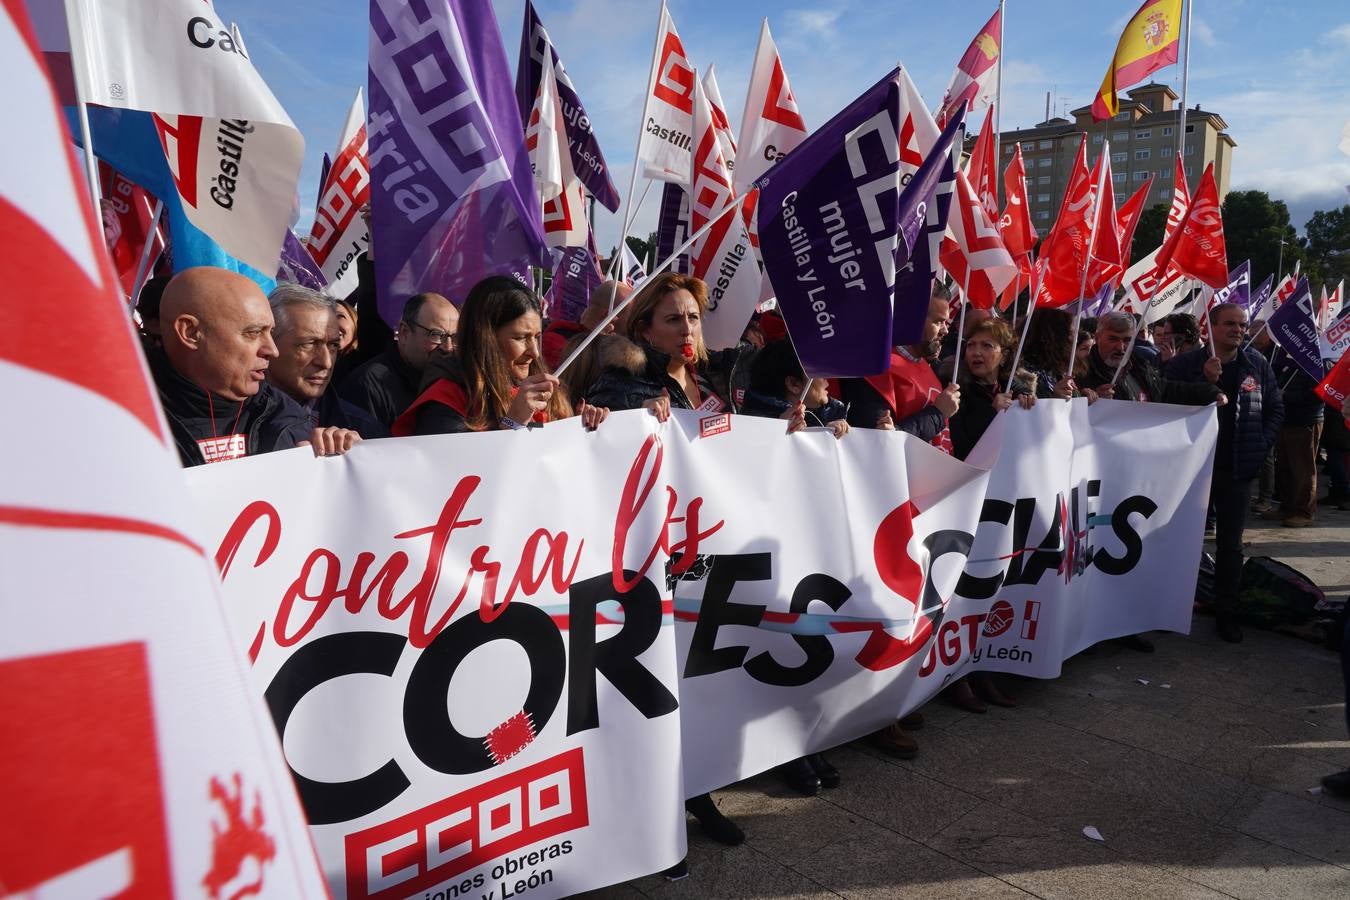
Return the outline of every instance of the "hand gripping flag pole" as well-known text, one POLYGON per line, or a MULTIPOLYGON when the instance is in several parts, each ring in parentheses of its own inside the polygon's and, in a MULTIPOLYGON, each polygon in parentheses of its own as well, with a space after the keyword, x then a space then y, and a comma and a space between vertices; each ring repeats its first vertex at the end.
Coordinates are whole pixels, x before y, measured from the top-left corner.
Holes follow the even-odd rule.
POLYGON ((648 283, 671 265, 700 238, 710 231, 726 216, 740 207, 745 197, 736 197, 701 227, 695 231, 663 261, 644 277, 634 284, 634 289, 622 302, 614 306, 604 320, 597 325, 560 364, 554 371, 554 375, 560 376, 572 363, 604 330, 622 311, 626 309, 648 283))

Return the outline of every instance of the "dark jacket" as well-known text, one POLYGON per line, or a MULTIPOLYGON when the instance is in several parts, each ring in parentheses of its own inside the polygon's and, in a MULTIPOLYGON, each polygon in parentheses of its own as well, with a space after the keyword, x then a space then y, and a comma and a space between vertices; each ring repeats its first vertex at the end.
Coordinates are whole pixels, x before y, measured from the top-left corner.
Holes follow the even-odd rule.
POLYGON ((348 354, 352 359, 344 365, 349 372, 394 346, 394 333, 382 318, 378 306, 374 266, 367 254, 363 253, 354 260, 359 284, 346 300, 357 309, 358 321, 356 338, 359 349, 348 354))
POLYGON ((1288 354, 1281 354, 1273 369, 1276 381, 1280 385, 1285 415, 1282 425, 1292 427, 1311 428, 1324 421, 1325 402, 1314 392, 1317 384, 1288 354))
POLYGON ((317 401, 301 405, 308 418, 308 424, 311 429, 317 427, 335 427, 354 430, 364 439, 372 439, 388 437, 390 432, 369 414, 353 404, 341 399, 331 385, 317 401))
POLYGON ((172 435, 184 467, 203 465, 207 462, 200 442, 242 433, 245 438, 245 456, 293 448, 309 437, 308 417, 302 408, 289 397, 266 382, 260 384, 258 393, 242 402, 211 395, 178 373, 161 351, 148 356, 151 370, 172 435))
POLYGON ((388 431, 393 422, 412 402, 419 394, 421 374, 404 363, 396 344, 351 372, 338 387, 338 395, 369 414, 388 431))
MULTIPOLYGON (((995 396, 1001 392, 1001 385, 989 385, 964 377, 960 382, 961 395, 958 411, 948 421, 954 457, 964 461, 998 414, 993 405, 995 396)), ((1025 381, 1014 379, 1012 389, 1014 397, 1032 393, 1030 385, 1025 381)))
MULTIPOLYGON (((1201 376, 1198 380, 1187 377, 1164 377, 1158 365, 1136 351, 1122 373, 1115 386, 1114 399, 1127 401, 1144 400, 1183 405, 1203 406, 1215 401, 1221 392, 1218 387, 1209 383, 1201 376)), ((1109 384, 1115 373, 1115 368, 1103 361, 1095 345, 1090 352, 1088 363, 1088 373, 1082 381, 1082 386, 1096 390, 1099 386, 1109 384)))
MULTIPOLYGON (((645 366, 640 374, 614 367, 606 369, 587 392, 586 403, 616 411, 640 408, 647 401, 659 397, 663 389, 669 393, 671 409, 694 409, 694 405, 677 382, 668 373, 670 356, 644 344, 645 366)), ((696 381, 704 402, 712 395, 721 400, 726 411, 736 411, 731 387, 741 375, 739 363, 740 347, 712 353, 708 363, 697 368, 696 381)))
MULTIPOLYGON (((788 401, 756 392, 751 390, 746 392, 744 402, 738 412, 747 415, 770 418, 780 418, 793 406, 788 401)), ((826 404, 818 408, 806 410, 806 423, 808 427, 825 425, 826 423, 846 418, 849 409, 837 399, 830 399, 826 404)))
MULTIPOLYGON (((1216 449, 1215 470, 1222 472, 1231 471, 1233 480, 1241 481, 1256 477, 1277 437, 1284 415, 1282 395, 1271 366, 1260 353, 1252 349, 1244 349, 1237 356, 1236 397, 1230 397, 1229 409, 1219 411, 1221 416, 1232 416, 1231 441, 1223 440, 1216 449)), ((1216 391, 1221 390, 1204 379, 1203 368, 1210 355, 1207 347, 1202 346, 1173 358, 1168 364, 1168 372, 1177 382, 1202 383, 1216 391)), ((1221 424, 1221 432, 1229 431, 1221 424)))

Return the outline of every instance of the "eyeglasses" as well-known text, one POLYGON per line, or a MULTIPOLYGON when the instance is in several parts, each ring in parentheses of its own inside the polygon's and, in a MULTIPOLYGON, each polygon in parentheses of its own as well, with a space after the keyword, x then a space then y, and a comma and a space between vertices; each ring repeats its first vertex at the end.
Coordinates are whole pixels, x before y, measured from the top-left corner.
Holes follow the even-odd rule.
POLYGON ((414 321, 406 320, 402 320, 411 327, 422 330, 427 336, 433 346, 443 345, 452 346, 456 335, 437 329, 428 328, 414 321))

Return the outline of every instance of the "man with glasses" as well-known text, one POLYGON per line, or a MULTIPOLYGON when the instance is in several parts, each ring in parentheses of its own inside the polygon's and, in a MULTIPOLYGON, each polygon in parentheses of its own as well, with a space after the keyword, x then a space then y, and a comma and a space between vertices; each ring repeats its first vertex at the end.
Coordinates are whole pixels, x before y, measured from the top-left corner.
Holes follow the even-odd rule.
POLYGON ((1220 303, 1209 312, 1214 354, 1204 345, 1176 357, 1168 364, 1167 373, 1173 379, 1215 386, 1224 394, 1218 410, 1219 424, 1210 495, 1216 514, 1216 537, 1214 605, 1219 637, 1233 644, 1244 638, 1236 617, 1243 561, 1242 538, 1253 483, 1280 431, 1284 415, 1282 395, 1270 365, 1257 350, 1243 347, 1248 327, 1248 312, 1236 303, 1220 303))
POLYGON ((396 333, 394 345, 350 373, 339 387, 339 396, 368 412, 387 430, 420 393, 423 370, 435 355, 453 353, 459 317, 458 309, 442 295, 434 293, 418 293, 406 301, 396 333))

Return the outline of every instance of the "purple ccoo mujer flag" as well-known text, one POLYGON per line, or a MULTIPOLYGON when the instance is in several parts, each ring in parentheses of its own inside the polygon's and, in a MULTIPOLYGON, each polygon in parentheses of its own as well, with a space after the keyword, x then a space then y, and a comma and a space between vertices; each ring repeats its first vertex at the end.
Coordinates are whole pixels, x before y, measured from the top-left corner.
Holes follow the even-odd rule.
POLYGON ((949 167, 953 139, 964 126, 964 114, 955 115, 928 158, 903 188, 900 168, 901 138, 899 72, 897 68, 839 113, 754 183, 759 190, 758 233, 765 267, 803 367, 813 377, 853 377, 880 373, 888 367, 891 354, 896 273, 909 265, 911 248, 921 240, 928 213, 944 171, 949 167))
POLYGON ((524 142, 524 132, 493 8, 488 0, 370 0, 368 129, 374 261, 380 312, 387 322, 396 322, 405 299, 415 293, 435 290, 458 304, 478 281, 491 274, 507 274, 529 283, 529 266, 550 264, 544 240, 541 211, 524 142))

